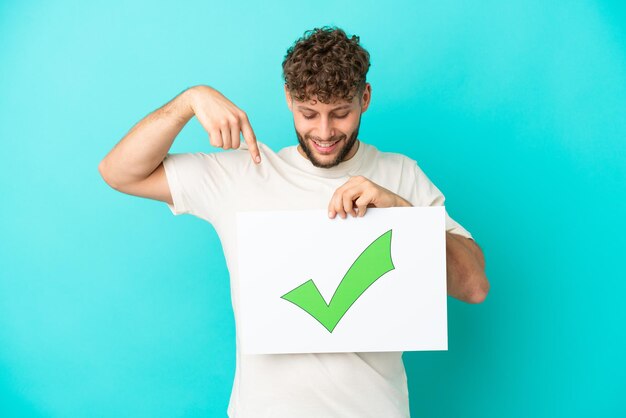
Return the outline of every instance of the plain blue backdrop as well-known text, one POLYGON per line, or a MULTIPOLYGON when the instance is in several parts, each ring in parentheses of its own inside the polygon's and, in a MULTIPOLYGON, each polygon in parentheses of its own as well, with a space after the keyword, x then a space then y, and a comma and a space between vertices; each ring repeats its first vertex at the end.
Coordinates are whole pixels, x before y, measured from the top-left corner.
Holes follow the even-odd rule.
MULTIPOLYGON (((191 216, 174 217, 165 204, 114 192, 99 176, 97 164, 137 121, 193 84, 213 85, 248 113, 258 138, 276 150, 296 142, 291 116, 284 102, 280 65, 288 47, 309 28, 335 24, 358 36, 371 55, 372 105, 362 119, 360 138, 383 150, 403 153, 414 159, 446 196, 448 213, 472 233, 485 252, 492 290, 484 305, 469 305, 449 298, 449 351, 405 353, 413 417, 625 417, 626 345, 624 298, 626 283, 624 270, 626 195, 626 8, 619 1, 372 1, 258 2, 72 1, 2 1, 0 20, 0 417, 224 417, 234 374, 234 329, 227 272, 218 237, 211 225, 191 216)), ((194 118, 176 140, 172 152, 213 152, 205 133, 194 118)))

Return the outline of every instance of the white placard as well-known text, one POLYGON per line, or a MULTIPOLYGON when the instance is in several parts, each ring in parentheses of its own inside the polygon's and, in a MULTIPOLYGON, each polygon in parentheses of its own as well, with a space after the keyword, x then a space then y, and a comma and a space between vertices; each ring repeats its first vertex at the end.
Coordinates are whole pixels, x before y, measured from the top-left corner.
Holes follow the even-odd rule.
POLYGON ((445 208, 438 207, 369 208, 363 218, 329 219, 325 210, 237 212, 237 229, 239 268, 239 300, 238 329, 242 352, 246 354, 447 350, 447 329, 445 231, 445 208))

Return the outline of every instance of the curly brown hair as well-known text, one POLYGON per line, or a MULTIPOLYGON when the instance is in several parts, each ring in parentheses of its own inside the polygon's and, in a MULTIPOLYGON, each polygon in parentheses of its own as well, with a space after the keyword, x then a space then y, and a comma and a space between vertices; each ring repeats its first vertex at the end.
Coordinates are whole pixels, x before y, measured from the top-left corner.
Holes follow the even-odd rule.
POLYGON ((343 30, 335 27, 326 26, 308 31, 289 48, 282 64, 283 70, 283 76, 288 90, 293 98, 299 101, 307 101, 315 97, 319 101, 326 104, 341 100, 352 101, 355 95, 361 95, 366 85, 366 75, 370 66, 369 53, 359 43, 360 38, 355 35, 349 38, 343 30))

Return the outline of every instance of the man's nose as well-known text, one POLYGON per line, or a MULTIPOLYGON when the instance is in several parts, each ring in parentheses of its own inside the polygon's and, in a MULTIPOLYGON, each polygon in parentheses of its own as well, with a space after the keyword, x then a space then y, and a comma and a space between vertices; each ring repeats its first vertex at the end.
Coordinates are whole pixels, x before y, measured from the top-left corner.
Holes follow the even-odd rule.
POLYGON ((333 135, 333 130, 332 125, 328 117, 322 117, 321 119, 321 123, 319 128, 320 130, 319 134, 321 139, 324 140, 329 140, 333 135))

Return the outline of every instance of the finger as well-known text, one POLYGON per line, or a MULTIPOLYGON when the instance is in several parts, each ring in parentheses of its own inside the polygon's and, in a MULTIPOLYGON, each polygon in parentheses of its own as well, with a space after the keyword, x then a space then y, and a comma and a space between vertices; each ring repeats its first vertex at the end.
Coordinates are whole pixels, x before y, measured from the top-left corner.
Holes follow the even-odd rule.
POLYGON ((345 218, 345 213, 342 200, 343 193, 351 187, 351 182, 349 178, 345 183, 335 190, 330 200, 329 205, 329 217, 334 218, 337 214, 344 215, 341 217, 345 218))
POLYGON ((334 206, 329 205, 328 210, 328 216, 330 219, 334 219, 337 213, 334 207, 334 206))
POLYGON ((238 149, 240 146, 240 130, 237 124, 231 128, 230 134, 231 132, 231 145, 233 149, 238 149))
POLYGON ((230 130, 228 126, 225 127, 220 130, 222 137, 223 141, 223 145, 222 148, 226 150, 231 148, 231 135, 230 130))
POLYGON ((342 198, 343 194, 346 189, 350 187, 347 181, 343 185, 336 189, 329 203, 329 217, 334 218, 336 214, 343 215, 342 217, 345 218, 345 213, 342 198))
POLYGON ((222 148, 223 142, 223 141, 219 130, 211 130, 209 133, 210 140, 210 144, 213 146, 222 148))
POLYGON ((247 117, 244 113, 244 117, 242 119, 242 126, 241 130, 248 147, 253 160, 257 164, 261 162, 260 152, 257 143, 256 137, 247 117))
POLYGON ((347 190, 343 193, 342 198, 342 205, 346 213, 350 213, 354 217, 358 216, 354 208, 354 199, 360 194, 359 191, 354 189, 347 190))
POLYGON ((335 214, 339 215, 340 217, 345 219, 346 218, 346 214, 343 207, 342 199, 342 195, 341 190, 337 189, 334 194, 332 200, 331 198, 330 207, 330 211, 335 214))
POLYGON ((355 201, 355 205, 357 206, 358 212, 358 216, 362 218, 365 214, 370 200, 369 196, 363 195, 362 195, 355 201))
POLYGON ((335 208, 335 201, 337 192, 335 192, 331 198, 329 202, 328 209, 328 214, 329 218, 334 219, 337 213, 336 209, 335 208))

